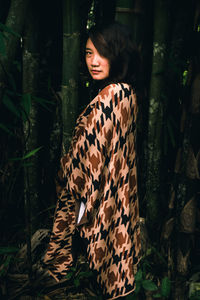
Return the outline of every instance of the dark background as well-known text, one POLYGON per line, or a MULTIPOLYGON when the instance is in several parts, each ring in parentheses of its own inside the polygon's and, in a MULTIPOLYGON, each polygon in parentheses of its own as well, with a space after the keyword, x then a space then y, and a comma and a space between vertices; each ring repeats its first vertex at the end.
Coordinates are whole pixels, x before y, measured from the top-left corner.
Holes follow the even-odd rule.
MULTIPOLYGON (((141 73, 141 88, 138 98, 139 111, 137 129, 138 182, 143 246, 143 257, 139 271, 139 299, 151 299, 157 292, 157 298, 164 299, 200 299, 195 287, 199 281, 200 263, 200 234, 199 230, 200 216, 199 193, 200 139, 200 1, 135 0, 130 1, 66 0, 61 1, 45 0, 0 0, 0 193, 0 266, 0 276, 5 284, 17 252, 26 243, 28 247, 28 267, 24 272, 32 279, 32 268, 30 240, 32 235, 40 228, 51 229, 56 200, 55 178, 58 170, 60 158, 68 149, 76 117, 91 99, 91 93, 87 77, 84 75, 81 60, 83 53, 84 33, 92 24, 109 20, 117 20, 130 26, 134 40, 137 44, 141 55, 142 64, 141 73), (153 288, 158 287, 157 291, 151 291, 150 280, 153 288)), ((73 279, 77 278, 75 270, 73 279)))

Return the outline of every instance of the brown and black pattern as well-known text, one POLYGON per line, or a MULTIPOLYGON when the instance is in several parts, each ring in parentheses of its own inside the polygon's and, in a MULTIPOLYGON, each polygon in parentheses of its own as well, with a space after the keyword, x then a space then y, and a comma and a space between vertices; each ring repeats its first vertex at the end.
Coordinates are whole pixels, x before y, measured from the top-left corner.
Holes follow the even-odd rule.
POLYGON ((65 186, 61 192, 57 205, 52 234, 48 250, 45 258, 45 262, 55 279, 59 280, 65 276, 73 262, 71 250, 72 244, 72 237, 77 228, 80 235, 87 243, 87 252, 90 268, 96 271, 98 281, 101 286, 106 299, 114 299, 130 293, 135 289, 134 276, 139 257, 140 247, 139 214, 137 192, 137 182, 135 148, 135 125, 137 112, 136 97, 130 86, 126 84, 111 84, 103 89, 92 101, 78 118, 70 150, 61 160, 65 186), (76 224, 78 208, 81 200, 86 204, 84 216, 78 225, 76 224))

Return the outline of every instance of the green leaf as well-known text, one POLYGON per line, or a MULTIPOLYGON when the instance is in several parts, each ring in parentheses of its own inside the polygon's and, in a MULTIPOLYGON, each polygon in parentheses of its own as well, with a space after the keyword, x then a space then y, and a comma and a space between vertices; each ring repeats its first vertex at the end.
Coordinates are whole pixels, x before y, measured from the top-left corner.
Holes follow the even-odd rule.
POLYGON ((6 258, 5 262, 1 265, 0 276, 4 276, 5 275, 12 260, 13 256, 12 255, 8 255, 6 258))
POLYGON ((158 294, 154 294, 153 297, 154 298, 161 298, 162 297, 160 293, 156 293, 158 294))
POLYGON ((0 32, 0 52, 4 57, 6 55, 6 51, 4 39, 2 32, 0 32))
POLYGON ((0 128, 10 135, 12 136, 16 136, 14 134, 7 126, 2 123, 0 123, 0 128))
POLYGON ((22 160, 22 157, 17 157, 15 158, 11 158, 8 160, 13 161, 18 161, 22 160))
POLYGON ((139 269, 136 274, 135 277, 135 281, 141 281, 142 279, 142 271, 143 270, 139 269))
POLYGON ((0 30, 7 32, 14 35, 15 36, 20 38, 20 35, 9 27, 4 24, 0 23, 0 30))
POLYGON ((71 267, 71 270, 74 272, 76 272, 76 268, 75 267, 71 267))
POLYGON ((158 289, 154 282, 153 282, 150 280, 144 280, 143 282, 142 280, 142 285, 145 290, 150 291, 156 291, 158 289))
POLYGON ((29 158, 37 153, 42 147, 42 146, 39 147, 29 152, 25 155, 22 157, 10 158, 11 161, 17 161, 24 160, 28 158, 29 158))
POLYGON ((138 294, 140 292, 142 284, 142 281, 137 281, 136 283, 136 287, 134 292, 136 293, 134 294, 138 294))
POLYGON ((75 278, 74 281, 74 285, 77 287, 81 286, 80 285, 80 280, 77 278, 75 278))
POLYGON ((151 255, 153 251, 152 252, 152 248, 148 248, 146 252, 146 256, 147 256, 151 255))
POLYGON ((79 273, 78 276, 79 280, 81 278, 88 278, 93 276, 93 272, 89 271, 85 271, 84 273, 83 271, 79 273))
POLYGON ((1 255, 4 254, 14 253, 18 251, 19 249, 15 247, 0 247, 0 253, 1 255))
POLYGON ((166 277, 162 279, 161 286, 161 295, 164 297, 168 297, 170 296, 171 288, 171 282, 168 277, 166 277))
POLYGON ((12 98, 9 98, 7 94, 4 94, 2 101, 3 103, 8 109, 10 111, 18 117, 20 118, 20 112, 18 108, 16 106, 11 99, 12 98))
POLYGON ((37 153, 42 147, 42 146, 39 147, 29 152, 24 156, 23 155, 22 160, 29 158, 37 153))
POLYGON ((73 272, 68 273, 65 277, 66 279, 70 280, 72 277, 73 276, 73 272))
POLYGON ((182 83, 184 86, 186 85, 188 76, 188 70, 185 70, 182 75, 183 76, 182 83))

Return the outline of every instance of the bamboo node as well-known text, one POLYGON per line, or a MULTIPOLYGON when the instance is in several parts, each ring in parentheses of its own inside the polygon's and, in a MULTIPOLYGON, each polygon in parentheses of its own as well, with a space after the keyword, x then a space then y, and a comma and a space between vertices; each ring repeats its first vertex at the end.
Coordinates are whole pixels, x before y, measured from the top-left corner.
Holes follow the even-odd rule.
POLYGON ((74 32, 72 33, 63 33, 63 36, 67 38, 75 38, 80 36, 80 32, 74 32))
POLYGON ((72 78, 70 79, 69 80, 69 84, 67 85, 61 85, 61 88, 67 90, 77 89, 77 85, 76 81, 72 78))
POLYGON ((116 7, 116 12, 131 13, 137 13, 139 12, 134 9, 122 7, 116 7))

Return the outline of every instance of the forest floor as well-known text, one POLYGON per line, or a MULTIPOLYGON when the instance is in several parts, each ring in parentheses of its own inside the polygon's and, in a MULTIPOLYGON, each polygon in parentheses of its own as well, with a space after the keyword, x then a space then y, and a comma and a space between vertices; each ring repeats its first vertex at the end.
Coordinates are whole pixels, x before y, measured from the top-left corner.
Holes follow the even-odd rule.
POLYGON ((97 285, 95 276, 89 269, 85 256, 80 254, 77 257, 75 266, 71 268, 65 279, 58 283, 46 272, 45 272, 40 263, 44 256, 49 238, 49 230, 45 229, 39 229, 33 236, 31 240, 31 256, 32 258, 31 275, 27 273, 30 268, 30 264, 28 264, 27 253, 27 248, 25 244, 16 255, 6 255, 4 261, 0 268, 0 299, 3 300, 77 300, 103 300, 100 289, 97 285))

